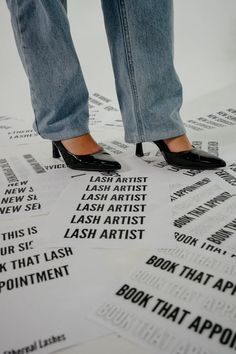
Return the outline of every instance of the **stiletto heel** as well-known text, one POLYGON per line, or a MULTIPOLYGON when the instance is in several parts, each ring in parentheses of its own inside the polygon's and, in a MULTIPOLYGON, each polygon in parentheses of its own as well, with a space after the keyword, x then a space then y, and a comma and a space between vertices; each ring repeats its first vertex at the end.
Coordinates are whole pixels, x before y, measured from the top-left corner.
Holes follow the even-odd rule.
POLYGON ((60 153, 56 145, 52 142, 52 154, 53 158, 59 158, 60 157, 60 153))
POLYGON ((90 171, 112 171, 120 169, 121 167, 120 163, 113 159, 112 156, 103 150, 97 152, 93 154, 81 155, 77 155, 72 153, 68 151, 60 141, 52 141, 53 153, 53 157, 58 158, 61 156, 64 160, 67 166, 72 169, 90 171))
POLYGON ((138 157, 143 157, 144 155, 143 150, 142 143, 137 143, 136 146, 136 150, 135 155, 138 157))

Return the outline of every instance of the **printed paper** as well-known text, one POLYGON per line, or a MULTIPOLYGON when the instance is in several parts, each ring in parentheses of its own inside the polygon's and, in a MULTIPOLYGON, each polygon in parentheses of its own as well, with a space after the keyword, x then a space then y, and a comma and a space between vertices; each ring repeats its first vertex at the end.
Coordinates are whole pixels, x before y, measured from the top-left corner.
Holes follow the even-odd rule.
POLYGON ((176 185, 171 187, 171 196, 175 230, 175 237, 176 241, 183 245, 187 245, 192 248, 196 247, 205 250, 220 254, 227 254, 227 250, 231 253, 236 251, 236 217, 235 213, 236 207, 236 194, 231 191, 222 188, 222 186, 218 185, 208 177, 204 177, 191 184, 185 185, 176 185))
POLYGON ((91 250, 81 252, 64 246, 56 249, 39 250, 34 247, 35 241, 40 235, 38 224, 38 218, 30 218, 23 221, 15 221, 10 224, 1 222, 0 229, 0 310, 1 316, 0 329, 1 333, 0 352, 22 351, 27 347, 29 352, 42 353, 47 353, 109 333, 106 329, 92 323, 86 317, 95 299, 103 299, 109 285, 113 284, 114 272, 118 277, 119 271, 123 277, 125 270, 138 257, 134 255, 120 254, 117 260, 113 255, 91 250), (123 266, 119 263, 123 258, 123 266))
POLYGON ((197 253, 186 252, 180 256, 174 249, 168 253, 154 252, 147 256, 120 285, 115 288, 111 296, 98 307, 92 316, 94 320, 123 336, 145 346, 154 352, 173 354, 183 353, 187 354, 198 353, 210 354, 221 353, 232 353, 236 347, 235 319, 236 309, 235 301, 236 287, 235 281, 236 267, 234 262, 225 263, 225 261, 197 253))
POLYGON ((57 205, 49 215, 45 226, 50 232, 50 239, 46 239, 39 240, 42 244, 55 245, 53 246, 66 245, 77 247, 127 248, 174 247, 177 245, 173 238, 173 229, 169 196, 169 188, 167 184, 161 183, 157 183, 156 175, 130 174, 123 174, 120 176, 83 176, 78 179, 73 180, 58 200, 57 205))

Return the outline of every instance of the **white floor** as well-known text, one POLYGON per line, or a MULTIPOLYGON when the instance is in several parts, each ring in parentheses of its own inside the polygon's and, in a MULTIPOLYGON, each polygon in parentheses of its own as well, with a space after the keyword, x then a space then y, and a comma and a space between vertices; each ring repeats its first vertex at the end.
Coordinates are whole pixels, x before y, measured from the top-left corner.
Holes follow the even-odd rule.
MULTIPOLYGON (((193 107, 196 112, 205 101, 217 106, 221 96, 221 92, 230 92, 231 100, 236 96, 236 91, 232 91, 236 84, 236 0, 176 0, 175 5, 175 52, 176 68, 183 84, 184 90, 184 96, 183 117, 185 121, 189 119, 189 113, 193 107)), ((91 0, 68 0, 68 7, 72 33, 76 48, 79 55, 86 82, 90 92, 99 92, 116 100, 114 82, 109 54, 104 28, 101 9, 99 1, 91 0)), ((31 122, 33 115, 29 96, 28 83, 17 53, 10 23, 9 14, 4 0, 0 4, 0 43, 1 47, 0 64, 0 115, 6 115, 21 118, 31 122)), ((143 354, 143 349, 115 335, 110 335, 84 344, 61 351, 61 353, 74 354, 110 353, 117 354, 123 353, 128 354, 143 354)), ((230 143, 234 142, 234 136, 230 137, 230 143)))

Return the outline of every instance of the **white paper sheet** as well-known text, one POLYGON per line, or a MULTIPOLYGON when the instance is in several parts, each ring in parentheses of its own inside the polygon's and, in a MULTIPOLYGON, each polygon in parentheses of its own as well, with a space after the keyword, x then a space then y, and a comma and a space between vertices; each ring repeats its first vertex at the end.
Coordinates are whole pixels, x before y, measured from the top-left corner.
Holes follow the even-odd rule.
POLYGON ((168 253, 154 252, 145 257, 140 263, 121 284, 114 288, 112 295, 101 303, 91 316, 92 319, 123 336, 149 348, 155 353, 177 354, 182 353, 188 354, 193 353, 211 354, 220 353, 232 353, 236 347, 236 337, 235 324, 236 306, 235 302, 236 286, 235 280, 236 270, 235 262, 226 263, 223 258, 219 259, 198 253, 186 252, 180 256, 174 249, 168 253))
POLYGON ((97 337, 107 335, 110 331, 87 320, 87 314, 95 300, 104 298, 108 288, 118 280, 125 275, 127 269, 140 257, 139 253, 112 252, 89 250, 82 252, 65 247, 58 249, 39 250, 34 248, 35 240, 41 237, 38 225, 40 218, 30 218, 23 221, 15 221, 10 224, 2 222, 0 228, 0 309, 1 316, 0 327, 1 334, 0 347, 0 353, 17 352, 28 347, 28 352, 41 353, 47 353, 97 337))
POLYGON ((0 220, 2 221, 6 219, 18 218, 23 217, 33 216, 45 214, 49 212, 47 205, 40 199, 35 189, 34 184, 31 179, 21 180, 8 184, 1 188, 0 195, 0 220))
POLYGON ((201 132, 207 130, 227 128, 231 127, 236 125, 236 112, 235 108, 226 108, 213 113, 208 114, 205 116, 201 116, 194 119, 187 120, 185 123, 186 128, 191 129, 195 132, 201 132))
MULTIPOLYGON (((222 169, 218 169, 214 171, 210 174, 212 180, 213 180, 223 188, 225 188, 232 191, 232 193, 235 193, 236 191, 236 163, 234 162, 232 162, 227 164, 227 167, 226 167, 222 169)), ((206 175, 206 173, 203 174, 206 175)))
POLYGON ((0 179, 5 179, 11 182, 11 180, 23 179, 27 178, 32 175, 41 175, 52 172, 57 172, 61 174, 63 172, 66 177, 77 173, 72 170, 67 168, 64 162, 61 158, 57 159, 52 158, 52 147, 50 142, 45 141, 39 145, 33 144, 21 145, 17 147, 17 150, 9 152, 5 149, 1 152, 0 167, 0 179))
POLYGON ((227 254, 227 251, 235 253, 236 249, 236 217, 235 213, 236 207, 236 194, 227 189, 223 189, 221 185, 216 184, 215 181, 206 176, 191 184, 185 185, 173 185, 171 188, 171 196, 175 229, 175 238, 177 242, 182 245, 187 245, 192 248, 196 247, 205 250, 215 253, 227 254))
POLYGON ((113 176, 84 176, 73 180, 69 186, 64 191, 53 210, 49 215, 46 223, 42 227, 50 230, 50 238, 46 239, 45 238, 38 240, 43 245, 51 245, 58 246, 63 244, 77 247, 128 248, 175 247, 176 244, 172 236, 173 232, 169 194, 169 185, 157 182, 156 175, 132 174, 124 174, 119 177, 113 176))
POLYGON ((38 134, 34 131, 32 127, 32 123, 27 122, 18 120, 16 120, 15 122, 14 120, 14 125, 4 130, 0 130, 0 145, 5 146, 3 145, 8 145, 12 146, 13 145, 24 144, 41 143, 43 142, 42 138, 38 136, 38 134))

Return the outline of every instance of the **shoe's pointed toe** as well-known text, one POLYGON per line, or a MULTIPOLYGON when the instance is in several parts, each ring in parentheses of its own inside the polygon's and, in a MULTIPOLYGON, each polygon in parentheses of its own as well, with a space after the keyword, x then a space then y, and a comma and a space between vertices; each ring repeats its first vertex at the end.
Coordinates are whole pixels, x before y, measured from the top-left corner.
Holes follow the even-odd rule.
POLYGON ((221 168, 226 167, 226 163, 223 159, 219 158, 218 161, 218 167, 221 168))
POLYGON ((192 147, 194 148, 188 151, 178 152, 167 152, 163 154, 167 162, 175 166, 188 169, 200 169, 207 170, 225 167, 226 165, 225 161, 222 159, 214 155, 199 149, 192 147))

